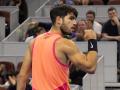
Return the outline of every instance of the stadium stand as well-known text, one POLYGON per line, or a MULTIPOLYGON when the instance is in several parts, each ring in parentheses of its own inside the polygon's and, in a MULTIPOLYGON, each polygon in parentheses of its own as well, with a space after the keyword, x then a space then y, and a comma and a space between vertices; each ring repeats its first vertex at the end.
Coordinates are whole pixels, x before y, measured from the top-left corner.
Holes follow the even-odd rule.
POLYGON ((10 13, 6 11, 0 11, 0 16, 5 18, 5 25, 6 23, 5 28, 5 37, 9 35, 10 33, 10 13))
POLYGON ((0 23, 1 21, 0 26, 0 41, 4 39, 5 37, 5 18, 4 17, 0 17, 0 23))
POLYGON ((45 5, 43 4, 49 1, 53 1, 51 0, 26 0, 26 1, 28 5, 28 12, 29 16, 34 16, 35 15, 35 11, 43 5, 45 5))
POLYGON ((91 75, 92 74, 86 74, 83 78, 83 90, 105 90, 104 86, 105 88, 104 83, 104 71, 103 73, 104 69, 104 60, 103 56, 100 56, 99 58, 98 56, 97 67, 95 74, 91 75))
MULTIPOLYGON (((99 22, 103 22, 103 23, 108 20, 108 16, 107 11, 110 6, 106 5, 107 6, 103 5, 96 5, 92 6, 92 5, 85 7, 87 6, 77 6, 73 5, 73 7, 75 7, 78 11, 79 15, 78 13, 78 18, 86 18, 86 12, 89 10, 93 10, 96 14, 96 20, 99 22)), ((50 8, 53 6, 49 5, 47 5, 39 9, 35 12, 35 16, 38 17, 44 17, 49 18, 50 17, 49 14, 50 8)), ((119 16, 120 14, 120 6, 118 5, 111 5, 113 6, 117 9, 118 13, 119 16)))
POLYGON ((5 22, 9 24, 10 24, 10 13, 7 11, 0 11, 0 15, 1 17, 5 17, 5 22))
POLYGON ((16 6, 0 6, 0 11, 4 11, 4 13, 1 14, 5 15, 6 18, 6 20, 10 26, 10 32, 12 32, 19 24, 18 24, 18 12, 19 12, 18 8, 16 6), (4 14, 5 13, 5 14, 4 14))

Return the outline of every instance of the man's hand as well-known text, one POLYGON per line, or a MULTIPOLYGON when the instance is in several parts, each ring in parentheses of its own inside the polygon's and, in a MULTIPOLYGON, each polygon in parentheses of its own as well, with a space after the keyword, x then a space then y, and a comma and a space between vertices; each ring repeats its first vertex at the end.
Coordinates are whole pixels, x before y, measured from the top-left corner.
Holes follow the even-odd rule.
POLYGON ((114 16, 112 19, 116 25, 119 25, 120 24, 119 20, 117 16, 114 16))
POLYGON ((88 30, 83 31, 85 32, 84 36, 84 40, 95 39, 97 39, 96 33, 92 30, 90 29, 88 30))
POLYGON ((9 76, 9 80, 12 85, 16 85, 16 77, 14 76, 9 76))
POLYGON ((116 36, 115 39, 118 41, 120 41, 120 36, 116 36))

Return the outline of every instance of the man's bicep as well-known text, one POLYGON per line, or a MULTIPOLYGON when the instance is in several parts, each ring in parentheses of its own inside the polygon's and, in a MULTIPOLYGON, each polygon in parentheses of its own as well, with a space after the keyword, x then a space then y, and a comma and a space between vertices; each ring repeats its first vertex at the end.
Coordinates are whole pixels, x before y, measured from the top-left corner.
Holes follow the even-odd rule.
POLYGON ((72 55, 69 55, 70 60, 76 65, 81 65, 85 62, 83 62, 86 58, 84 54, 80 51, 76 51, 76 52, 70 54, 72 55))
POLYGON ((84 59, 85 61, 85 56, 80 50, 75 43, 72 44, 67 46, 70 47, 66 50, 67 56, 70 58, 68 59, 72 61, 72 63, 77 64, 82 64, 83 62, 84 59))

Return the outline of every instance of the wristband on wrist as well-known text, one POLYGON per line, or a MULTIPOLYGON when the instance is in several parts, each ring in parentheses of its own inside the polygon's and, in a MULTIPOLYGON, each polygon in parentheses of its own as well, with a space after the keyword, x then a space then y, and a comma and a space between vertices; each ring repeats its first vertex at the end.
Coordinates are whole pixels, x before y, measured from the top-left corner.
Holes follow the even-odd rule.
POLYGON ((88 40, 88 51, 94 51, 98 52, 97 45, 97 40, 93 39, 89 39, 91 40, 88 40))

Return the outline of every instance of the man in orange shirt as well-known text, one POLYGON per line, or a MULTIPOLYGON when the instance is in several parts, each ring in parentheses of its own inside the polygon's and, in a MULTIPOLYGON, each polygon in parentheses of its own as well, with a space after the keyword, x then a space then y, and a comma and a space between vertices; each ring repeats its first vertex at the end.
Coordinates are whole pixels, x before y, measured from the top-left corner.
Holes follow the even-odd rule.
POLYGON ((43 34, 36 37, 29 45, 23 60, 23 64, 20 71, 17 82, 17 90, 25 90, 26 82, 32 67, 32 90, 70 90, 69 82, 69 62, 71 62, 81 69, 82 70, 83 70, 90 73, 94 73, 94 72, 96 68, 97 50, 97 46, 96 35, 94 31, 92 30, 86 30, 84 35, 84 39, 87 40, 88 40, 88 51, 87 55, 83 54, 72 40, 70 40, 63 37, 71 35, 72 32, 75 31, 76 23, 77 25, 76 18, 78 13, 76 9, 70 6, 65 5, 61 5, 59 6, 53 7, 50 12, 50 15, 52 23, 53 24, 49 32, 43 34))

